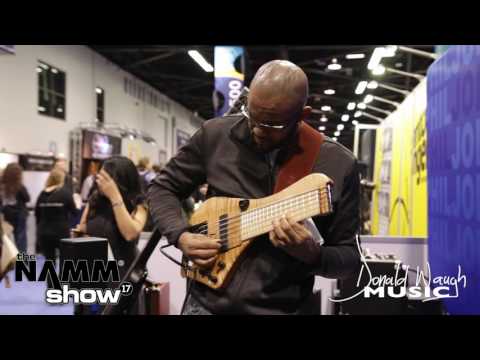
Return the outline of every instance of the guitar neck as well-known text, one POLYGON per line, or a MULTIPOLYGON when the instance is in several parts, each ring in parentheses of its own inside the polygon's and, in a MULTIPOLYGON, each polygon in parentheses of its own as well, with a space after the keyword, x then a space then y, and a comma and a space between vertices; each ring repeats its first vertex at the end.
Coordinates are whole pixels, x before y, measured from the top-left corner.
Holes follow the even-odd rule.
POLYGON ((317 215, 328 214, 331 210, 329 188, 323 190, 315 190, 305 193, 255 209, 246 212, 241 215, 241 242, 269 232, 273 229, 273 221, 280 219, 284 214, 289 214, 293 221, 298 222, 317 215))

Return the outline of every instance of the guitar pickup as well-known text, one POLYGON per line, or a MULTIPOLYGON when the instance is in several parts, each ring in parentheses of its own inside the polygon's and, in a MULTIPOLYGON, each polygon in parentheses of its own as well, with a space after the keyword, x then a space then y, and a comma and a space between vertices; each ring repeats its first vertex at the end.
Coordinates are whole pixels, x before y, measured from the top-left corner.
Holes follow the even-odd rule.
POLYGON ((229 248, 229 235, 228 237, 229 231, 229 219, 227 214, 224 214, 219 217, 219 238, 221 243, 221 247, 219 250, 220 252, 224 252, 228 250, 229 248))

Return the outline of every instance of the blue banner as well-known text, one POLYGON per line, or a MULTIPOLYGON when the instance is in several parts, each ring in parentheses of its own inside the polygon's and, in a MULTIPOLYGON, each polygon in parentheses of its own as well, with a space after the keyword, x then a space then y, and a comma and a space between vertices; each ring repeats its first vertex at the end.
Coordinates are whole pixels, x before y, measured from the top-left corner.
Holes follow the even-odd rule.
POLYGON ((244 84, 244 60, 243 62, 244 51, 242 47, 234 47, 216 46, 214 52, 214 67, 215 83, 214 102, 215 116, 221 116, 231 108, 241 92, 244 84))
POLYGON ((448 312, 454 314, 480 314, 480 46, 451 46, 429 69, 427 76, 427 130, 428 210, 429 260, 433 277, 442 276, 454 276, 462 279, 457 288, 457 297, 453 296, 444 300, 448 312))

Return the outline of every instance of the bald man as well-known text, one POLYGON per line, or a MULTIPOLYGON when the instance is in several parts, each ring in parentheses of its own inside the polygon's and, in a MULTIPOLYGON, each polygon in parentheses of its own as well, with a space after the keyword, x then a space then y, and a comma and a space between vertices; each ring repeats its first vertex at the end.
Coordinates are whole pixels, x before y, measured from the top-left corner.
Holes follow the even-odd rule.
MULTIPOLYGON (((242 198, 262 198, 273 194, 278 172, 290 154, 289 150, 298 145, 300 127, 312 110, 306 105, 308 96, 308 78, 299 67, 288 61, 276 60, 265 64, 259 69, 251 83, 247 104, 240 113, 206 121, 190 140, 169 162, 149 187, 148 200, 154 221, 170 243, 180 249, 184 255, 200 267, 209 268, 213 263, 220 247, 218 240, 188 232, 188 221, 182 217, 181 200, 187 197, 201 184, 208 183, 207 198, 218 196, 242 198)), ((256 239, 246 250, 227 286, 221 290, 215 290, 195 281, 191 282, 184 305, 183 314, 301 314, 310 312, 306 305, 312 293, 315 275, 333 278, 345 278, 353 274, 361 262, 354 239, 359 226, 359 179, 355 158, 348 149, 324 136, 312 172, 324 173, 334 181, 332 198, 334 210, 330 216, 314 217, 311 222, 295 223, 288 217, 275 221, 273 231, 256 239), (306 244, 323 244, 303 258, 294 255, 296 250, 309 251, 306 244)))

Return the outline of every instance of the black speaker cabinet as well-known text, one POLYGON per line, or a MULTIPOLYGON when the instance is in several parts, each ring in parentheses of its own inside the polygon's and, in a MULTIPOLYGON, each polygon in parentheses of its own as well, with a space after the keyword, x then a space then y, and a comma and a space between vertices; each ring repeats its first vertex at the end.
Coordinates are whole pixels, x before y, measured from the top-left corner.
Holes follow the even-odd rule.
POLYGON ((80 238, 76 238, 62 239, 60 243, 60 277, 63 272, 66 265, 66 261, 71 260, 75 266, 78 274, 82 268, 85 270, 85 263, 90 277, 78 278, 72 278, 62 283, 68 284, 70 288, 80 289, 89 288, 99 288, 103 289, 107 286, 107 282, 89 282, 92 278, 95 259, 96 260, 102 261, 102 265, 106 267, 108 259, 108 240, 104 238, 86 237, 82 237, 80 238))

